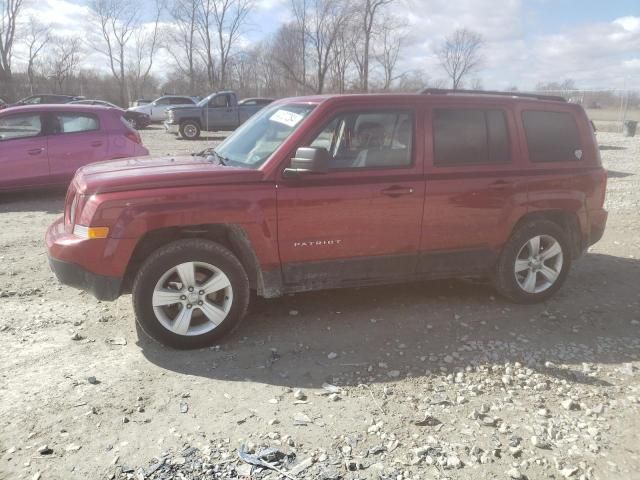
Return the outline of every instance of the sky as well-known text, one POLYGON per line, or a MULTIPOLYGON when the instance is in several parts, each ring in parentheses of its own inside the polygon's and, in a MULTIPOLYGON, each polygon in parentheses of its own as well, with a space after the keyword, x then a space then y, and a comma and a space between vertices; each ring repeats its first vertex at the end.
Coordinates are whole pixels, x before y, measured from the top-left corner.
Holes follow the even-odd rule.
MULTIPOLYGON (((458 28, 466 27, 481 34, 484 39, 482 70, 475 74, 485 88, 502 89, 515 85, 522 89, 532 89, 538 82, 560 81, 567 78, 573 79, 578 87, 586 89, 640 88, 640 0, 395 0, 390 6, 390 12, 406 21, 406 39, 398 67, 400 71, 423 71, 432 81, 446 77, 433 51, 440 42, 458 28)), ((31 9, 31 13, 42 22, 50 24, 59 35, 79 35, 86 39, 88 11, 87 0, 39 0, 31 9)), ((288 0, 256 0, 256 5, 244 33, 243 44, 249 45, 271 35, 281 24, 289 19, 287 8, 288 0)), ((86 60, 86 66, 106 69, 106 61, 99 53, 93 53, 86 60)), ((153 70, 160 75, 167 69, 168 55, 160 53, 153 70)))

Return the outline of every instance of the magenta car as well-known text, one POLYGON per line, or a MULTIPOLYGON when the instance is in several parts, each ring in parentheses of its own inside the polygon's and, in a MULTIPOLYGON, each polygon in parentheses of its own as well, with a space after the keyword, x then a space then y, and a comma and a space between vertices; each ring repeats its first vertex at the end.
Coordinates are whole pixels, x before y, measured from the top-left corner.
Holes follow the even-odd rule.
POLYGON ((0 191, 17 190, 34 187, 67 185, 79 167, 97 161, 148 155, 148 151, 142 144, 140 136, 123 117, 123 112, 118 109, 95 106, 77 105, 36 105, 8 108, 0 111, 0 191))

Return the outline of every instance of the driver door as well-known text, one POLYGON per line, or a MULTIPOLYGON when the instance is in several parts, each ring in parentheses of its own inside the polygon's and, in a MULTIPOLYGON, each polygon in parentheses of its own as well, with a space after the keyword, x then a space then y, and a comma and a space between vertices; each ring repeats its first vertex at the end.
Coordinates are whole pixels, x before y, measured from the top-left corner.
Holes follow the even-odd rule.
POLYGON ((235 109, 231 106, 229 96, 226 94, 216 95, 216 96, 210 100, 207 109, 207 130, 222 130, 226 128, 237 126, 237 109, 235 109))
POLYGON ((326 121, 321 131, 303 145, 328 149, 330 154, 330 168, 327 174, 301 175, 295 178, 282 178, 277 188, 278 216, 278 237, 284 282, 292 290, 298 290, 379 283, 411 278, 416 271, 425 188, 423 176, 423 143, 414 141, 420 127, 414 107, 356 110, 339 113, 326 121))

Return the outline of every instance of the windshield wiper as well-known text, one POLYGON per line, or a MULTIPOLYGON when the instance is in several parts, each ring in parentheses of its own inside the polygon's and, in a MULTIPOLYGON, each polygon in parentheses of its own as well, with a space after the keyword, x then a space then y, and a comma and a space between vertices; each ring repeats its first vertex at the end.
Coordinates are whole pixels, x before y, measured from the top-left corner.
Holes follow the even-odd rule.
POLYGON ((193 154, 192 155, 206 158, 211 156, 215 156, 220 165, 227 166, 229 159, 225 157, 222 156, 212 148, 208 148, 200 152, 193 154))

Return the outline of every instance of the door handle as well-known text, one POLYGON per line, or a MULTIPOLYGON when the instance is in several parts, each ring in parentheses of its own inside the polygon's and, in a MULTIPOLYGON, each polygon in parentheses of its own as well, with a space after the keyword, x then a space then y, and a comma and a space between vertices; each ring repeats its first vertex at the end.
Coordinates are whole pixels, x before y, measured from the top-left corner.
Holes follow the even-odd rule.
POLYGON ((36 148, 28 150, 28 154, 31 155, 37 155, 41 154, 44 150, 44 148, 40 147, 41 148, 36 148))
POLYGON ((489 183, 489 188, 495 190, 506 190, 512 187, 513 186, 512 182, 505 181, 503 180, 498 180, 494 182, 490 184, 489 183))
POLYGON ((381 191, 382 195, 388 196, 394 198, 414 193, 414 189, 410 187, 404 187, 395 185, 381 191))
POLYGON ((91 143, 91 146, 94 147, 99 147, 103 145, 103 142, 101 141, 95 141, 91 143))

